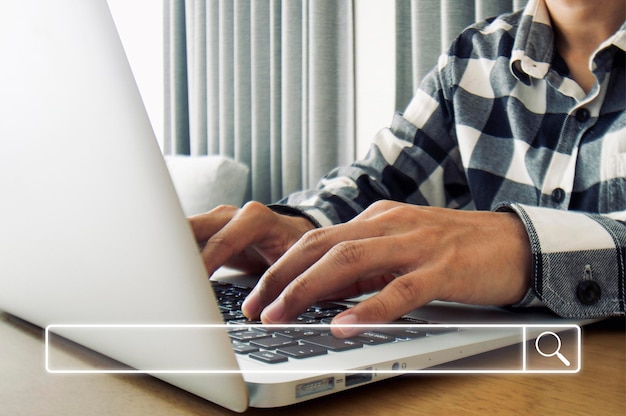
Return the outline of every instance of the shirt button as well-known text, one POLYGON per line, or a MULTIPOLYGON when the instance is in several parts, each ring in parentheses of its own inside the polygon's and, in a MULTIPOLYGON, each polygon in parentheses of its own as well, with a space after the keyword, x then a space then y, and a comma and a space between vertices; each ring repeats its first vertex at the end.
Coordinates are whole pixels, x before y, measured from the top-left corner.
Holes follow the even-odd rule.
POLYGON ((583 123, 590 119, 590 114, 589 110, 585 108, 580 108, 582 109, 577 110, 575 114, 575 117, 578 122, 583 123))
POLYGON ((601 296, 601 289, 600 285, 596 282, 591 280, 584 280, 579 283, 577 287, 576 294, 578 299, 582 304, 587 305, 594 305, 600 300, 601 296))
POLYGON ((554 189, 551 195, 552 200, 556 203, 562 203, 565 198, 565 191, 561 188, 557 188, 555 189, 554 189))

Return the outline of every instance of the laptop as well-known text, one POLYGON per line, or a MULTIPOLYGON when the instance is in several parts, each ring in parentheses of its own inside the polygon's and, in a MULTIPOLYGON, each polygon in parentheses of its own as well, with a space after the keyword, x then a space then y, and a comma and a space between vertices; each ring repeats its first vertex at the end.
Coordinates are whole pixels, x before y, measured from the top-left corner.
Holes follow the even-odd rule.
MULTIPOLYGON (((240 412, 247 408, 284 406, 341 391, 532 339, 539 332, 499 327, 475 330, 457 327, 458 323, 538 323, 556 326, 567 322, 548 314, 514 314, 498 308, 474 308, 455 304, 433 303, 403 318, 400 323, 415 326, 363 329, 363 337, 347 341, 331 338, 325 326, 333 310, 350 306, 356 299, 331 305, 314 305, 307 315, 316 327, 306 331, 299 322, 293 327, 264 328, 241 319, 236 312, 225 310, 219 299, 245 296, 246 288, 254 285, 254 277, 234 275, 224 271, 212 281, 207 278, 197 247, 158 146, 113 21, 106 0, 7 0, 0 3, 0 115, 0 195, 3 203, 0 218, 0 309, 125 364, 111 371, 145 372, 225 407, 240 412), (269 346, 268 341, 285 341, 279 346, 269 346), (296 355, 307 353, 313 356, 302 359, 296 355)), ((49 371, 73 371, 50 361, 49 371)))

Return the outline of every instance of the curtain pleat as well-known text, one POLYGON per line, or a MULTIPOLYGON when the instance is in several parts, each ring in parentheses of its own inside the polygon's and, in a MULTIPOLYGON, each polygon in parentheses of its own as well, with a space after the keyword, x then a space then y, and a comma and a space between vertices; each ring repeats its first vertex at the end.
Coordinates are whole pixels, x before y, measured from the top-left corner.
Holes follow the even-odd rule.
POLYGON ((353 13, 351 1, 322 0, 310 0, 308 19, 309 24, 308 37, 309 46, 308 79, 308 100, 309 106, 307 114, 309 136, 308 145, 309 164, 308 169, 308 183, 315 182, 334 167, 348 163, 354 158, 355 147, 354 140, 344 141, 341 146, 337 143, 345 137, 354 137, 354 100, 353 13))
MULTIPOLYGON (((210 25, 218 25, 219 49, 218 53, 219 65, 219 85, 215 87, 219 88, 219 153, 228 156, 233 157, 235 152, 234 147, 233 133, 235 130, 235 102, 236 98, 235 93, 235 30, 234 1, 230 0, 219 0, 218 22, 209 22, 210 25)), ((245 28, 238 28, 238 30, 244 30, 245 28)))
POLYGON ((185 5, 184 0, 163 1, 164 9, 164 60, 165 64, 164 71, 164 100, 165 104, 164 125, 164 154, 188 154, 190 150, 189 145, 189 109, 187 73, 187 61, 185 29, 185 5))
POLYGON ((207 111, 207 80, 206 76, 207 52, 205 35, 206 31, 206 21, 204 17, 206 10, 206 3, 202 1, 195 1, 186 7, 186 31, 188 35, 186 44, 187 56, 189 111, 189 154, 207 154, 207 119, 205 115, 207 111))
MULTIPOLYGON (((322 176, 334 167, 350 163, 355 156, 355 111, 354 0, 164 0, 165 86, 164 154, 219 154, 231 157, 249 166, 251 171, 247 198, 271 203, 296 190, 313 187, 322 176)), ((396 108, 401 111, 410 101, 419 82, 436 63, 438 57, 464 28, 478 20, 523 7, 526 0, 397 0, 389 5, 396 9, 396 108)))
POLYGON ((413 96, 415 89, 421 80, 432 68, 441 52, 441 33, 442 9, 440 1, 396 0, 396 98, 395 103, 396 109, 403 110, 413 96))
POLYGON ((252 198, 256 199, 261 195, 271 195, 271 184, 273 180, 271 176, 270 157, 271 139, 271 90, 272 86, 270 74, 271 58, 269 0, 252 0, 251 5, 251 99, 252 153, 251 169, 254 174, 252 178, 252 198))
POLYGON ((441 42, 440 47, 442 51, 447 49, 452 42, 458 35, 462 29, 470 25, 475 22, 475 2, 470 2, 466 0, 441 0, 441 42))
POLYGON ((475 20, 478 21, 483 20, 487 18, 496 16, 514 10, 513 4, 513 0, 476 0, 475 13, 475 20))
POLYGON ((306 51, 304 47, 304 34, 305 8, 301 1, 287 1, 282 4, 282 16, 281 37, 283 41, 281 53, 282 69, 282 84, 281 88, 282 100, 280 109, 282 116, 281 130, 282 144, 281 170, 284 172, 280 191, 282 195, 304 188, 304 170, 308 168, 306 163, 307 159, 305 150, 307 138, 306 134, 307 128, 304 115, 306 99, 304 84, 304 71, 306 51))
POLYGON ((282 12, 282 0, 271 0, 270 5, 270 19, 269 23, 270 31, 270 49, 271 53, 270 64, 270 80, 271 84, 270 109, 270 157, 271 177, 272 179, 270 193, 272 202, 282 198, 282 184, 283 180, 282 161, 282 78, 282 44, 281 40, 282 12))

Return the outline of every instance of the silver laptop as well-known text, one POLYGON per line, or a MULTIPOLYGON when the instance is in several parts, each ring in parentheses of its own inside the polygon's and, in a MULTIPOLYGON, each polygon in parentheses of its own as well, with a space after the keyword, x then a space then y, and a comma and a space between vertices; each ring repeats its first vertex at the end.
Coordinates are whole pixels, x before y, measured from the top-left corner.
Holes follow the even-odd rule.
MULTIPOLYGON (((422 308, 403 320, 418 327, 363 329, 369 335, 349 341, 332 341, 322 325, 311 330, 290 327, 264 328, 238 320, 226 326, 224 308, 218 305, 213 282, 207 279, 195 242, 173 187, 105 0, 5 0, 0 5, 0 188, 2 211, 0 218, 0 308, 124 364, 122 368, 103 369, 115 372, 146 372, 225 407, 241 412, 249 406, 272 407, 295 403, 433 366, 538 337, 539 331, 515 327, 472 328, 456 327, 461 323, 538 323, 539 316, 513 314, 497 308, 470 308, 459 305, 435 304, 422 308), (287 347, 270 347, 267 342, 280 336, 257 334, 277 329, 282 337, 298 332, 287 347), (422 327, 419 319, 446 325, 422 327), (344 346, 352 342, 352 348, 331 348, 341 342, 344 346), (312 357, 298 357, 303 352, 315 352, 312 357), (318 343, 306 341, 305 336, 317 337, 318 343)), ((223 276, 222 280, 243 285, 255 284, 249 277, 223 276)), ((49 372, 75 371, 51 359, 49 372)), ((319 305, 310 311, 313 323, 329 309, 319 305)), ((566 323, 552 318, 545 326, 566 323)), ((217 288, 230 294, 231 289, 221 285, 217 288)))

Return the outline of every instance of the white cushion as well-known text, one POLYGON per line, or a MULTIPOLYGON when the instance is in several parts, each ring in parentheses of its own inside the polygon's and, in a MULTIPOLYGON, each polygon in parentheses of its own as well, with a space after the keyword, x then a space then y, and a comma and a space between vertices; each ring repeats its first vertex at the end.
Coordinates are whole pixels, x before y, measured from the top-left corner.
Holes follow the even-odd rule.
POLYGON ((166 163, 175 188, 186 216, 190 216, 209 211, 219 205, 229 205, 242 206, 248 180, 249 169, 245 165, 223 156, 211 155, 207 156, 165 156, 166 163))

